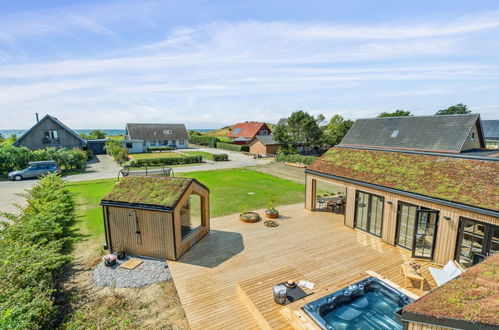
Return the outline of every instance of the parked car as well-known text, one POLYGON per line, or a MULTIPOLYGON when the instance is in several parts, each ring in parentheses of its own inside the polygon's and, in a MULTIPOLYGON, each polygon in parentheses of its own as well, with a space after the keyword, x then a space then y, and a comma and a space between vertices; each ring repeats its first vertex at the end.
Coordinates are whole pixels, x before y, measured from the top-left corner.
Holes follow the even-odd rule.
POLYGON ((29 178, 36 178, 45 174, 56 172, 61 173, 60 167, 53 161, 38 161, 36 162, 30 162, 28 168, 21 170, 14 171, 7 174, 10 180, 18 181, 29 178))
POLYGON ((168 145, 168 147, 169 147, 173 150, 177 150, 177 146, 175 145, 168 145))

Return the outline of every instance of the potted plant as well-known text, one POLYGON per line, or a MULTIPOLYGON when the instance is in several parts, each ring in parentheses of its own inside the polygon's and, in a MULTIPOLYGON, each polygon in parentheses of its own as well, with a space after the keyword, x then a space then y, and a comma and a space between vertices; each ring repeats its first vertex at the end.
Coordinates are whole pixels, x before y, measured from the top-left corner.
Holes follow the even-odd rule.
POLYGON ((255 212, 253 212, 245 211, 240 214, 240 220, 241 222, 250 223, 255 223, 260 221, 261 219, 259 214, 255 212))
POLYGON ((276 198, 273 196, 267 200, 266 204, 265 217, 269 219, 276 219, 279 217, 279 213, 277 209, 276 208, 276 198))
POLYGON ((116 255, 118 260, 123 260, 125 258, 126 254, 125 249, 120 245, 118 245, 115 250, 115 255, 116 255))
POLYGON ((108 254, 102 258, 103 261, 105 266, 110 267, 115 265, 116 263, 117 258, 116 255, 112 254, 108 254))
POLYGON ((410 262, 409 265, 410 266, 412 271, 417 274, 419 274, 419 271, 421 267, 421 265, 415 262, 410 262))

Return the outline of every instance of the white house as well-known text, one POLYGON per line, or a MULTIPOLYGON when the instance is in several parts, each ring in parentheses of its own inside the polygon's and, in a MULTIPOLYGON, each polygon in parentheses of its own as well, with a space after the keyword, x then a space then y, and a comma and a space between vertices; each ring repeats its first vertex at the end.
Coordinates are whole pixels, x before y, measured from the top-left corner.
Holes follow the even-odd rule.
POLYGON ((171 146, 179 149, 188 148, 189 142, 189 135, 184 124, 158 124, 136 123, 128 123, 126 126, 125 138, 122 142, 122 146, 128 149, 129 153, 139 153, 146 152, 148 147, 154 147, 171 146))

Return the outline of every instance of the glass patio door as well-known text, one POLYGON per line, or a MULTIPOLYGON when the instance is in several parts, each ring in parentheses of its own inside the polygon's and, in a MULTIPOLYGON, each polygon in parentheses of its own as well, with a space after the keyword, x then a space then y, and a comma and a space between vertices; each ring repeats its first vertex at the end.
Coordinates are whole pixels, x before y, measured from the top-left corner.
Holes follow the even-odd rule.
POLYGON ((461 218, 459 233, 458 249, 457 250, 456 259, 465 267, 469 267, 482 260, 488 255, 492 253, 499 252, 499 227, 465 218, 461 218))
POLYGON ((416 213, 415 226, 413 239, 412 256, 419 258, 432 259, 433 257, 434 248, 436 235, 438 222, 438 211, 422 209, 418 209, 416 213))
POLYGON ((384 198, 380 196, 359 191, 356 191, 355 227, 363 230, 377 236, 381 236, 382 223, 383 219, 383 208, 384 198))
POLYGON ((396 244, 408 249, 413 249, 413 243, 414 231, 416 219, 417 206, 402 202, 399 202, 398 208, 397 231, 396 244))

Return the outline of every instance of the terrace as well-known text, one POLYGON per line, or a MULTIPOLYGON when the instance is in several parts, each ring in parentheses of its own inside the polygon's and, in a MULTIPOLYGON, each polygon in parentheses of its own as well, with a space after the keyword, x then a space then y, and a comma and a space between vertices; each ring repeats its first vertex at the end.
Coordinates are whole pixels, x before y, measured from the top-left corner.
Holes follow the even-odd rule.
MULTIPOLYGON (((225 216, 213 219, 210 233, 178 261, 169 262, 170 270, 190 325, 193 329, 210 328, 290 328, 290 318, 299 313, 303 300, 286 306, 287 316, 273 300, 272 286, 290 279, 305 280, 315 283, 314 294, 304 299, 312 300, 365 278, 373 271, 400 286, 404 286, 404 279, 400 272, 400 264, 411 259, 410 251, 381 242, 378 238, 359 230, 353 230, 343 225, 344 216, 328 212, 312 212, 303 208, 303 203, 279 208, 281 215, 280 225, 275 228, 265 227, 263 223, 249 224, 241 223, 236 215, 225 216)), ((428 263, 421 263, 423 276, 428 280, 424 283, 424 291, 419 290, 419 284, 415 283, 407 289, 414 294, 421 295, 436 286, 428 272, 428 263)))

